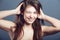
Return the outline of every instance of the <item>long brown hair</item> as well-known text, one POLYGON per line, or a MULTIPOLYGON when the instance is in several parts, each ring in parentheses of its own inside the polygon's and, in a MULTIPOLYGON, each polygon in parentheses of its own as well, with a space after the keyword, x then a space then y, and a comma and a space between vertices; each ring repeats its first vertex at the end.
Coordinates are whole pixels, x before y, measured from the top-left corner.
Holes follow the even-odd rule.
MULTIPOLYGON (((14 31, 14 36, 13 40, 17 40, 20 35, 21 37, 21 33, 23 30, 23 26, 25 22, 24 18, 22 14, 25 10, 28 5, 30 5, 34 7, 39 14, 40 12, 40 8, 42 8, 42 7, 39 1, 37 0, 24 0, 21 2, 25 3, 21 6, 20 11, 22 12, 18 15, 17 15, 16 28, 15 33, 14 31)), ((33 40, 42 40, 41 32, 42 33, 40 22, 41 20, 37 18, 32 25, 33 30, 34 32, 33 36, 33 40)), ((20 38, 20 40, 21 40, 21 39, 20 38)))

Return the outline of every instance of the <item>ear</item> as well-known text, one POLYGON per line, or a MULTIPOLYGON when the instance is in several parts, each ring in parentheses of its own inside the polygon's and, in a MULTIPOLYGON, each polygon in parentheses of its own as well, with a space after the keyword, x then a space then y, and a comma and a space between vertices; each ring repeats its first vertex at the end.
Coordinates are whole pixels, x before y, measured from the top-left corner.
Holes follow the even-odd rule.
POLYGON ((38 16, 39 20, 41 16, 39 13, 38 16))
POLYGON ((22 15, 24 15, 24 12, 19 13, 22 15))

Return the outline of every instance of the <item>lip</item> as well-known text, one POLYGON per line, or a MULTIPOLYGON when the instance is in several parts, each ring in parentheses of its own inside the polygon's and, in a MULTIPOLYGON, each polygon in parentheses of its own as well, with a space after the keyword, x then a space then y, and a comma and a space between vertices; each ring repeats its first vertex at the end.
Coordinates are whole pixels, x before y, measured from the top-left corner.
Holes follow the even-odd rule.
POLYGON ((35 20, 33 19, 27 19, 31 22, 33 22, 35 20))

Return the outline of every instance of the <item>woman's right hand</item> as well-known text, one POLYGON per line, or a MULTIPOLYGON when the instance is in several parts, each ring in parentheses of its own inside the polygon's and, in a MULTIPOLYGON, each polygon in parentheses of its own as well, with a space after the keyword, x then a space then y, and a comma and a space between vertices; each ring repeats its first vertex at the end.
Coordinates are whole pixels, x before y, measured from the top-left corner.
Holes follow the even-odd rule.
POLYGON ((23 2, 19 4, 19 5, 15 10, 16 14, 20 14, 20 9, 23 4, 23 2))

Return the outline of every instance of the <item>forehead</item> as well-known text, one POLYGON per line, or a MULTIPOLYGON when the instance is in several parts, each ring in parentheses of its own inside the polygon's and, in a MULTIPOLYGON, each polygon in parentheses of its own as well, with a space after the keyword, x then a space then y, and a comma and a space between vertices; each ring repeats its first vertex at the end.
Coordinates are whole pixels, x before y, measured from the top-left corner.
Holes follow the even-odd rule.
POLYGON ((26 11, 36 11, 36 10, 33 6, 29 5, 28 5, 25 10, 26 11))

